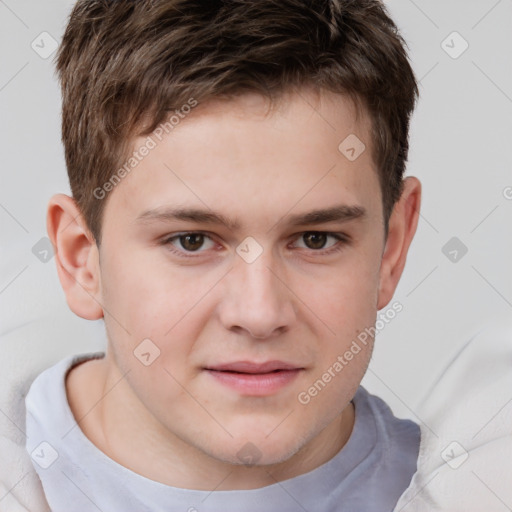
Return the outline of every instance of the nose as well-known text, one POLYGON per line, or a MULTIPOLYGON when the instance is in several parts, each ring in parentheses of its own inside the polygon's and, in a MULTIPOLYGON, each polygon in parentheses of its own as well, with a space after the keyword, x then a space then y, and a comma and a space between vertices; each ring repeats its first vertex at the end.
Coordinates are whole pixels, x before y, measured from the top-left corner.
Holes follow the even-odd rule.
POLYGON ((225 288, 222 302, 219 309, 220 319, 226 329, 240 333, 245 332, 255 339, 268 339, 285 332, 290 328, 295 318, 293 294, 286 284, 286 280, 276 265, 270 252, 264 251, 253 263, 248 263, 237 256, 232 269, 223 280, 225 288))

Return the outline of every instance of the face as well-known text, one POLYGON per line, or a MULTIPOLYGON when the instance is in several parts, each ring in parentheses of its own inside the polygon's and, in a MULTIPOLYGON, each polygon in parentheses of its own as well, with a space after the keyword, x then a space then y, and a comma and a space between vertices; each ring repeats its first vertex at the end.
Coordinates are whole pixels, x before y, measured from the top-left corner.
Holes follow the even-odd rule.
MULTIPOLYGON (((379 270, 384 247, 382 201, 376 169, 371 159, 368 125, 363 117, 356 123, 352 104, 339 95, 305 93, 289 96, 267 116, 265 100, 254 94, 233 100, 200 105, 168 134, 151 135, 156 147, 113 189, 105 206, 100 253, 101 299, 109 341, 108 363, 126 378, 128 397, 164 434, 219 460, 239 464, 242 450, 256 451, 259 464, 279 463, 297 452, 337 418, 353 396, 367 368, 372 348, 372 339, 348 360, 344 356, 360 332, 375 324, 379 297, 379 270), (367 146, 354 161, 337 148, 352 133, 367 146)), ((146 144, 147 137, 135 140, 134 149, 146 144)))

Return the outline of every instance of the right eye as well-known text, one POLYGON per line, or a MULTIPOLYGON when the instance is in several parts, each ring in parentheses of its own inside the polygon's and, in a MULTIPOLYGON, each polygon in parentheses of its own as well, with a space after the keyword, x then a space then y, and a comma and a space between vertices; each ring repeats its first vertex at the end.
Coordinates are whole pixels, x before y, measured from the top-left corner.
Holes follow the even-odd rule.
POLYGON ((168 246, 169 245, 176 247, 175 243, 180 243, 182 250, 169 247, 170 251, 180 256, 189 257, 186 253, 200 253, 206 251, 198 251, 203 246, 205 239, 209 239, 211 242, 210 248, 214 247, 214 242, 209 236, 201 232, 185 232, 183 233, 175 234, 170 237, 168 237, 162 241, 162 245, 168 246))

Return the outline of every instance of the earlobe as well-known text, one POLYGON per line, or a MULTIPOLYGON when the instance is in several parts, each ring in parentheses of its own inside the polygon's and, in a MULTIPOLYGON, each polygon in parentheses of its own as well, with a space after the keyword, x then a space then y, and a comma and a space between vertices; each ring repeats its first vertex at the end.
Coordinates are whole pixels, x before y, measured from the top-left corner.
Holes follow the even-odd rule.
POLYGON ((101 306, 101 293, 98 249, 93 237, 87 228, 84 220, 73 198, 63 194, 56 194, 49 200, 47 212, 47 231, 54 248, 58 275, 65 294, 68 305, 75 314, 86 319, 95 320, 103 317, 103 310, 101 306))
POLYGON ((377 306, 377 310, 384 308, 391 300, 398 284, 404 268, 408 251, 417 227, 421 202, 421 183, 416 177, 407 177, 404 181, 404 189, 398 202, 396 203, 389 221, 389 227, 387 240, 381 263, 379 278, 379 288, 377 306))

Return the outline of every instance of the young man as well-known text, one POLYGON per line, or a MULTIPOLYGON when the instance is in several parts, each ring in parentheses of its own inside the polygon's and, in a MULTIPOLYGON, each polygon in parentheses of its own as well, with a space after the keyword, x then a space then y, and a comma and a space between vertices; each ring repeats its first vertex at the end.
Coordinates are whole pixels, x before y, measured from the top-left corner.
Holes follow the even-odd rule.
POLYGON ((52 511, 158 511, 362 510, 391 511, 415 473, 421 432, 414 422, 396 419, 386 404, 360 386, 372 353, 377 312, 389 306, 402 272, 418 220, 421 188, 416 177, 403 178, 408 148, 408 123, 417 95, 417 85, 400 36, 381 2, 375 0, 343 1, 259 0, 222 2, 179 0, 79 0, 73 10, 57 57, 63 95, 63 138, 73 198, 58 193, 48 207, 48 232, 53 244, 59 277, 72 312, 89 320, 104 318, 108 341, 107 352, 72 356, 45 371, 35 380, 27 397, 27 444, 52 511))

